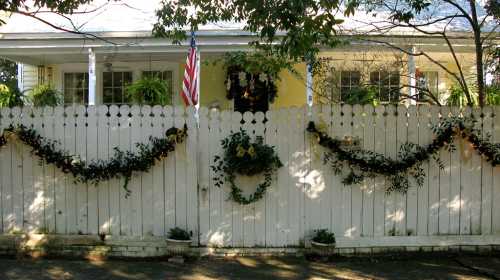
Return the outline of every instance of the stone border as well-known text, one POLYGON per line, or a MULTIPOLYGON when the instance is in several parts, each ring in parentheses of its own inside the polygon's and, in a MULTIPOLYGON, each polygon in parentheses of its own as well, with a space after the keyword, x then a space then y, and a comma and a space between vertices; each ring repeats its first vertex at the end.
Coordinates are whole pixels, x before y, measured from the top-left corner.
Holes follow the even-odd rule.
MULTIPOLYGON (((135 237, 121 236, 77 235, 27 234, 0 235, 0 255, 18 256, 23 255, 35 257, 64 257, 87 258, 91 259, 98 258, 155 258, 168 256, 167 246, 164 238, 151 236, 135 237)), ((348 243, 341 242, 335 250, 337 254, 344 256, 358 256, 377 254, 404 253, 428 253, 432 252, 447 253, 465 252, 472 253, 489 253, 495 251, 500 252, 500 244, 494 242, 485 244, 489 241, 496 241, 497 237, 478 236, 474 237, 446 237, 440 236, 435 238, 435 242, 430 242, 425 245, 414 244, 406 238, 406 245, 399 244, 405 237, 381 237, 387 242, 382 242, 377 246, 363 246, 362 242, 355 242, 357 247, 348 247, 348 243), (477 238, 481 238, 482 242, 478 242, 477 238), (476 244, 471 243, 476 240, 476 244)), ((192 247, 190 255, 195 257, 202 256, 228 257, 241 256, 302 256, 310 252, 307 241, 304 247, 266 248, 228 248, 206 247, 192 247)))

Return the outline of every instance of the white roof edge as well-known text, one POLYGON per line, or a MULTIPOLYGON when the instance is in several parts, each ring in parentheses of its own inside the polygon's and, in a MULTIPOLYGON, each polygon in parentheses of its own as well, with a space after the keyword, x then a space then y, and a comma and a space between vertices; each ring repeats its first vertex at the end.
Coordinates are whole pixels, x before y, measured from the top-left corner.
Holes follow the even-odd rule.
MULTIPOLYGON (((90 32, 86 35, 75 34, 64 32, 43 32, 21 33, 0 33, 0 40, 36 40, 67 39, 82 39, 86 37, 86 39, 93 39, 87 37, 90 35, 94 35, 106 39, 111 39, 142 38, 154 38, 151 31, 104 31, 102 32, 90 32)), ((226 29, 222 30, 200 30, 196 32, 196 36, 203 37, 256 37, 257 35, 251 32, 238 29, 231 30, 226 29)), ((435 38, 440 36, 425 35, 421 33, 399 31, 388 33, 383 35, 377 34, 370 34, 358 35, 353 32, 344 30, 339 36, 344 36, 349 37, 353 36, 376 37, 402 37, 425 38, 435 38)), ((472 32, 449 32, 447 37, 458 39, 474 38, 472 32)), ((497 34, 496 38, 500 40, 500 32, 496 32, 497 34)), ((277 36, 283 36, 285 32, 279 32, 277 36)))

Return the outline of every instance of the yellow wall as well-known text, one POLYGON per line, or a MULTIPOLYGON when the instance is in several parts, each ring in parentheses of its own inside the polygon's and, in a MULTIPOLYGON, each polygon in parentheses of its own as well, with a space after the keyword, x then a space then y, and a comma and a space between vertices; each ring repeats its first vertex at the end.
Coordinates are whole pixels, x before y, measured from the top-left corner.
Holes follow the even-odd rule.
MULTIPOLYGON (((390 51, 370 51, 342 49, 321 53, 321 56, 332 59, 331 64, 336 71, 356 69, 364 73, 366 79, 370 72, 399 59, 407 62, 407 57, 390 51)), ((234 101, 226 99, 225 70, 221 64, 202 63, 201 67, 200 88, 200 100, 202 106, 216 106, 222 109, 231 109, 234 101)), ((303 62, 295 65, 299 77, 286 70, 281 72, 280 79, 277 83, 278 89, 278 96, 271 108, 277 108, 295 106, 303 106, 306 102, 306 88, 305 84, 306 66, 303 62)), ((441 92, 446 91, 454 82, 450 75, 424 57, 417 57, 416 62, 417 68, 421 71, 438 71, 439 87, 441 92)), ((89 66, 85 63, 72 63, 70 64, 62 64, 46 65, 52 67, 53 74, 50 80, 58 89, 62 91, 62 72, 66 71, 73 72, 85 72, 89 66)), ((174 99, 176 105, 181 105, 182 101, 179 95, 182 89, 182 82, 184 70, 184 60, 179 58, 174 61, 154 61, 156 67, 171 67, 175 69, 178 86, 174 99)), ((474 71, 474 58, 472 53, 460 53, 458 55, 466 75, 472 79, 474 71)), ((432 53, 432 57, 445 65, 453 71, 458 72, 458 68, 454 65, 451 55, 445 52, 439 53, 432 53)), ((133 70, 138 71, 151 65, 145 62, 123 62, 115 61, 114 66, 133 70)), ((402 77, 400 82, 407 85, 407 66, 399 68, 402 77)), ((101 62, 96 66, 98 84, 102 77, 100 73, 104 68, 101 62)), ((97 101, 100 102, 102 93, 98 85, 97 92, 97 101)), ((139 77, 139 71, 135 76, 139 77)), ((317 97, 314 102, 317 103, 317 97)))

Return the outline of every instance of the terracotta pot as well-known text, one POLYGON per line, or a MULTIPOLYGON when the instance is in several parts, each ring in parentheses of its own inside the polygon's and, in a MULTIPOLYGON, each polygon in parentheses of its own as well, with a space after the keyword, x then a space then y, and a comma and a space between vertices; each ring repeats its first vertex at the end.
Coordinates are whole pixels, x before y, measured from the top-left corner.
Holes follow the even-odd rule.
POLYGON ((190 250, 190 246, 192 242, 192 240, 178 240, 166 238, 167 247, 167 251, 172 255, 186 255, 188 254, 190 250))
POLYGON ((321 256, 327 256, 334 255, 335 253, 335 251, 336 243, 332 243, 328 244, 316 242, 311 240, 311 242, 312 252, 321 256))

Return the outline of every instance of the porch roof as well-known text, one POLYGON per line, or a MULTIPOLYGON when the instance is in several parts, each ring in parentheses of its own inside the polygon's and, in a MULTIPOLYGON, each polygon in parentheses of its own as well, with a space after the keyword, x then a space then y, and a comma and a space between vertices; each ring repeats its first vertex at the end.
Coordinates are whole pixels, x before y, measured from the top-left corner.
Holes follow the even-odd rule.
MULTIPOLYGON (((45 33, 0 33, 0 56, 19 62, 36 65, 43 64, 52 64, 78 62, 86 62, 88 58, 88 48, 92 48, 97 55, 97 61, 104 61, 111 56, 116 60, 126 61, 155 60, 176 60, 183 59, 189 45, 187 41, 180 44, 173 44, 171 40, 152 37, 150 31, 123 31, 119 32, 99 32, 91 33, 100 39, 74 34, 49 32, 45 33)), ((197 33, 197 44, 204 57, 221 54, 229 51, 250 50, 249 42, 256 39, 254 35, 248 32, 240 30, 202 30, 197 33)), ((438 37, 426 36, 393 35, 389 36, 377 36, 376 40, 389 42, 404 47, 413 46, 430 51, 442 52, 448 50, 444 40, 438 37)), ((474 44, 468 33, 456 33, 452 41, 458 52, 472 52, 474 44)), ((344 39, 351 39, 350 47, 343 49, 349 51, 357 51, 366 50, 368 45, 371 49, 378 44, 358 40, 345 34, 344 39)), ((328 51, 332 49, 324 49, 328 51)))

